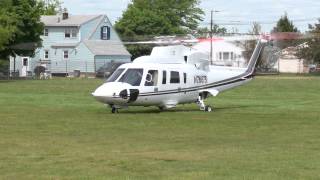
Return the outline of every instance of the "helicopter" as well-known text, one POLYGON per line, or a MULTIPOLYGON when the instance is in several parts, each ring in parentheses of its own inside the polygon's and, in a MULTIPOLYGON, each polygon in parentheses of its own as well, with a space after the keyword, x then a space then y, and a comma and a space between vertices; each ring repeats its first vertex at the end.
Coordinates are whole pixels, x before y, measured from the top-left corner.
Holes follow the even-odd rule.
POLYGON ((246 68, 241 68, 211 65, 207 54, 189 47, 182 45, 162 46, 154 47, 150 55, 139 57, 131 63, 123 64, 108 78, 106 82, 97 88, 92 94, 96 100, 111 107, 111 112, 114 113, 118 112, 118 109, 133 106, 156 106, 161 110, 174 108, 179 104, 196 103, 199 107, 201 111, 210 112, 214 109, 210 105, 205 105, 205 99, 211 96, 216 96, 220 93, 233 88, 246 84, 254 78, 255 67, 259 58, 260 54, 269 40, 260 37, 246 68))

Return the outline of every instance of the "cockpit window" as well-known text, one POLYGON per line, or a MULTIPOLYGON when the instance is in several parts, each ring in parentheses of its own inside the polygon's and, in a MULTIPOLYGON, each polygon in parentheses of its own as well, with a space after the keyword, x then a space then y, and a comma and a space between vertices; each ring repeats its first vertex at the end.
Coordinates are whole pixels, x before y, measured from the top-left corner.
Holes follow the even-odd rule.
POLYGON ((113 82, 117 80, 120 75, 121 75, 124 70, 123 68, 119 68, 121 69, 117 69, 107 80, 107 82, 113 82))
POLYGON ((158 82, 158 71, 156 70, 149 70, 146 76, 145 86, 157 86, 158 82))
POLYGON ((140 86, 140 85, 142 78, 143 73, 143 69, 128 69, 119 80, 118 82, 122 82, 127 83, 133 86, 140 86))

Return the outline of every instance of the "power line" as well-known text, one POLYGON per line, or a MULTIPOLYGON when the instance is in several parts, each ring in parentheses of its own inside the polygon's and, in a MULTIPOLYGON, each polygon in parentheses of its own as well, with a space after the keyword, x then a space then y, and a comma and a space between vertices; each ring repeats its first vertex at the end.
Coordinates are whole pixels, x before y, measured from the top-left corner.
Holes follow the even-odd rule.
MULTIPOLYGON (((216 20, 215 19, 214 24, 219 25, 235 25, 239 26, 246 25, 251 25, 255 22, 260 24, 262 25, 266 25, 275 24, 279 21, 228 21, 220 20, 216 20)), ((320 18, 306 18, 302 19, 298 19, 290 20, 294 23, 307 22, 313 21, 316 21, 320 18)), ((201 25, 210 25, 210 22, 202 22, 201 25)))

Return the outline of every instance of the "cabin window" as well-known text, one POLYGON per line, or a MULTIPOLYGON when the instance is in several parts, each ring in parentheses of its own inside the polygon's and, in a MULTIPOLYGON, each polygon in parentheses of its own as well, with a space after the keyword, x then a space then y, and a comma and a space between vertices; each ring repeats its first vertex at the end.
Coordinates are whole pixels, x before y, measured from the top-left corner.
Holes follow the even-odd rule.
POLYGON ((48 36, 49 34, 49 29, 45 28, 44 31, 44 36, 48 36))
POLYGON ((146 76, 145 85, 146 86, 157 86, 158 82, 158 71, 156 70, 149 70, 146 76))
POLYGON ((64 50, 63 53, 63 55, 64 59, 68 59, 69 57, 69 51, 68 50, 64 50))
POLYGON ((45 50, 44 57, 45 60, 48 60, 49 58, 49 50, 45 50))
POLYGON ((113 82, 117 80, 118 78, 122 73, 125 69, 121 68, 119 69, 117 69, 107 80, 107 82, 113 82))
POLYGON ((119 81, 120 82, 122 82, 127 83, 133 86, 140 86, 140 85, 142 78, 143 73, 143 69, 128 69, 122 76, 119 81))
POLYGON ((179 72, 175 71, 171 71, 170 76, 170 83, 177 84, 175 83, 180 83, 180 77, 179 72))
POLYGON ((184 77, 184 82, 186 85, 187 81, 187 74, 185 73, 183 73, 184 77))
POLYGON ((162 84, 166 84, 167 74, 166 70, 165 72, 164 70, 163 73, 162 84))
POLYGON ((101 39, 104 40, 110 40, 110 29, 111 31, 110 27, 106 26, 102 26, 104 27, 101 27, 101 39))

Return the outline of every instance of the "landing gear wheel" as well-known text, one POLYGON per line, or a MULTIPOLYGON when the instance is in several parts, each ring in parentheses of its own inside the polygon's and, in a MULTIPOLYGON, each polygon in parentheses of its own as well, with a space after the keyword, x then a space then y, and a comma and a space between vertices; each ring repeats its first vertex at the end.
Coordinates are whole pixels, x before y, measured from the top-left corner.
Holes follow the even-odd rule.
POLYGON ((160 111, 164 111, 165 108, 162 106, 160 106, 158 107, 160 111))
POLYGON ((118 113, 118 109, 114 107, 113 106, 111 111, 114 115, 114 113, 118 113))
POLYGON ((206 106, 205 109, 206 112, 212 112, 212 107, 210 106, 206 106))

